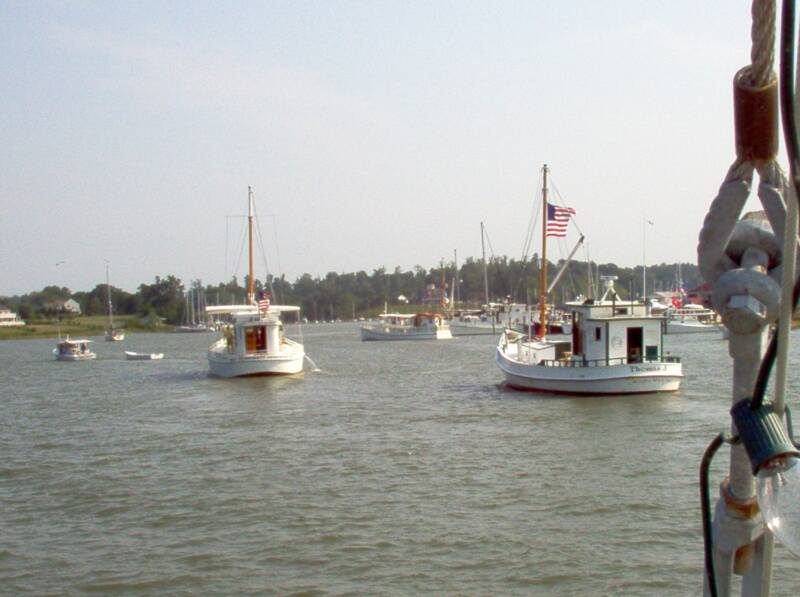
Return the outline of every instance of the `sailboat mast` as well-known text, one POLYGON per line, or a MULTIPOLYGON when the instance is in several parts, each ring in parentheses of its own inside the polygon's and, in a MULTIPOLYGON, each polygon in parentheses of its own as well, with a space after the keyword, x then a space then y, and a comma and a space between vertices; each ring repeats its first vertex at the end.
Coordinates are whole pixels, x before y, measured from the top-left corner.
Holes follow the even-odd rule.
POLYGON ((547 180, 548 168, 546 164, 543 167, 543 178, 542 201, 543 208, 542 227, 542 251, 540 269, 539 291, 540 313, 540 337, 544 339, 546 330, 547 316, 546 312, 547 308, 547 262, 546 241, 548 210, 547 185, 547 180))
POLYGON ((109 330, 113 328, 113 322, 112 307, 111 294, 109 282, 109 267, 106 263, 106 275, 107 291, 108 313, 108 324, 109 330))
POLYGON ((481 221, 481 240, 482 250, 484 282, 485 303, 488 307, 489 303, 488 276, 487 268, 487 264, 485 252, 484 231, 484 225, 481 221))
POLYGON ((253 245, 253 210, 252 187, 248 185, 248 230, 249 252, 249 273, 248 292, 247 296, 248 304, 252 304, 254 301, 254 268, 253 245))

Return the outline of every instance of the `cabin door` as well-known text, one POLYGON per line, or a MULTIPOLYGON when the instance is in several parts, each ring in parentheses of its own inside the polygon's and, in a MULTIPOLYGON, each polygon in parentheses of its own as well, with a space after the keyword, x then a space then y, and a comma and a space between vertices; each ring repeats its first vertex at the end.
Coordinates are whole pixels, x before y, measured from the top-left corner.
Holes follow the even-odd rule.
POLYGON ((642 361, 643 349, 643 327, 633 327, 627 329, 627 358, 629 363, 638 363, 642 361))

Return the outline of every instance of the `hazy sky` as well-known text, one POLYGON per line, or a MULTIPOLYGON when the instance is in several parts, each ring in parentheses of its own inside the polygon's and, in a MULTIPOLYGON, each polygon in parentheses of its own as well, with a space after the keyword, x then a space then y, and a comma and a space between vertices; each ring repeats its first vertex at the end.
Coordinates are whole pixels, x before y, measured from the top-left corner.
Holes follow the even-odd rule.
POLYGON ((575 208, 593 259, 630 266, 641 264, 643 216, 655 221, 647 232, 647 262, 696 261, 697 230, 734 156, 730 79, 749 60, 750 3, 723 1, 450 2, 446 1, 292 2, 5 2, 0 5, 0 295, 28 292, 52 283, 86 291, 104 281, 106 260, 111 263, 111 283, 127 290, 166 273, 214 284, 235 273, 241 220, 226 217, 245 213, 248 184, 254 187, 260 218, 272 271, 280 268, 292 282, 298 275, 433 265, 454 255, 480 257, 480 221, 485 221, 494 253, 520 257, 542 167, 546 161, 565 204, 575 208))

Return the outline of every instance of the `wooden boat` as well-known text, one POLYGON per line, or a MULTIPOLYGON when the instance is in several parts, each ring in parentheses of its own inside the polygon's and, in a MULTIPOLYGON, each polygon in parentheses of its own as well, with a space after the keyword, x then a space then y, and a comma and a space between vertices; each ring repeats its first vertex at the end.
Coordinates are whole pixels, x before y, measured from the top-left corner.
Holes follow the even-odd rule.
POLYGON ((63 361, 81 361, 96 359, 96 353, 92 352, 89 347, 91 341, 87 339, 79 339, 71 340, 67 338, 60 341, 53 350, 54 355, 56 360, 63 361))
MULTIPOLYGON (((513 388, 575 395, 588 394, 622 394, 673 391, 678 389, 683 376, 680 359, 666 354, 663 349, 663 317, 652 315, 646 302, 620 301, 614 289, 615 276, 604 276, 606 289, 602 299, 568 303, 566 307, 572 318, 571 335, 565 340, 549 340, 543 333, 537 338, 508 329, 501 335, 495 354, 496 363, 505 376, 505 384, 513 388)), ((540 329, 547 329, 546 239, 547 235, 547 169, 545 165, 543 195, 544 209, 542 263, 540 277, 540 329)))
POLYGON ((286 312, 299 312, 299 307, 271 305, 268 296, 262 295, 256 303, 254 282, 253 241, 253 221, 254 209, 252 189, 248 188, 249 283, 247 305, 206 307, 206 312, 215 316, 228 315, 231 319, 228 325, 222 326, 220 339, 210 346, 207 352, 210 374, 226 378, 239 377, 296 374, 303 371, 305 356, 303 345, 286 337, 280 315, 286 312))
POLYGON ((452 335, 448 323, 440 315, 433 313, 401 314, 396 313, 386 313, 379 315, 378 323, 361 326, 361 339, 365 341, 381 341, 434 340, 451 339, 452 335))
POLYGON ((717 332, 720 328, 716 312, 698 305, 684 305, 683 307, 677 308, 668 308, 665 314, 666 318, 666 334, 699 333, 717 332))

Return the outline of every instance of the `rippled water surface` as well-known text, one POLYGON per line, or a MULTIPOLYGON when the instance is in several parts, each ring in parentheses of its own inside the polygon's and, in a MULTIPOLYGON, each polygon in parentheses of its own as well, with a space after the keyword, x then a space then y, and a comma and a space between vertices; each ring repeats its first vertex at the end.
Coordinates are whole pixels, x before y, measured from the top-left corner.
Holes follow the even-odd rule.
MULTIPOLYGON (((221 380, 208 377, 204 351, 213 335, 144 334, 128 336, 122 345, 96 341, 97 361, 65 364, 52 360, 53 340, 0 342, 2 393, 0 430, 0 593, 22 593, 343 595, 348 594, 693 595, 701 594, 703 561, 696 471, 705 445, 728 424, 730 376, 726 347, 716 334, 667 337, 671 350, 684 358, 685 384, 678 394, 599 398, 556 398, 504 389, 493 359, 493 338, 479 337, 421 343, 361 343, 354 324, 304 326, 305 347, 321 370, 296 378, 221 380), (126 362, 122 350, 166 352, 163 362, 126 362)), ((800 562, 778 546, 773 595, 795 595, 800 584, 800 562)), ((722 480, 728 458, 721 452, 715 467, 715 484, 722 480)), ((792 371, 792 388, 798 388, 800 373, 792 371)))

